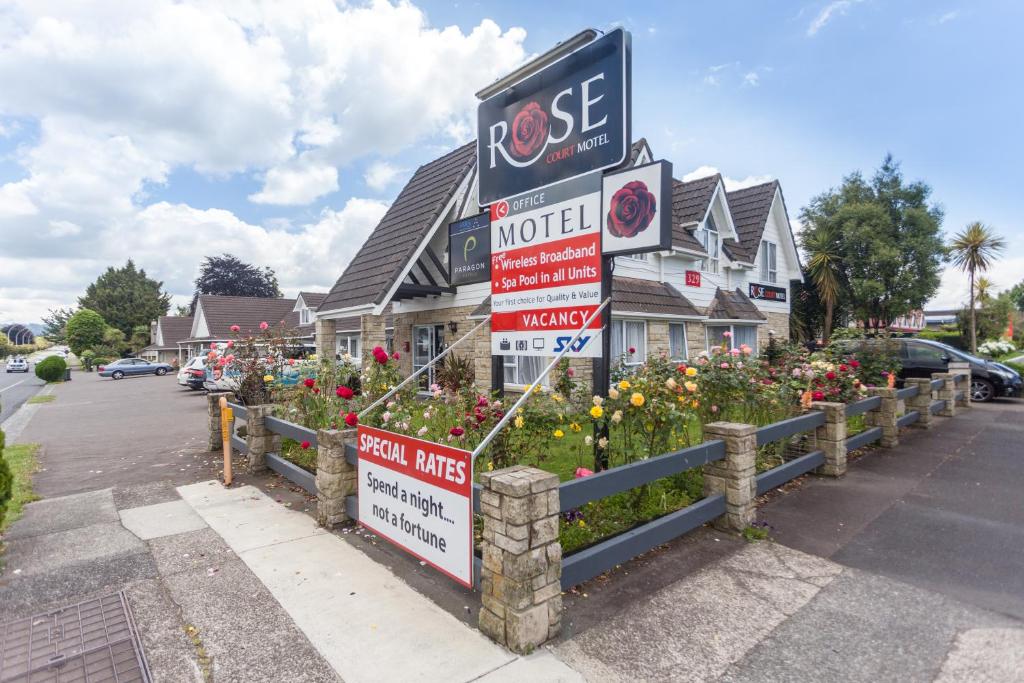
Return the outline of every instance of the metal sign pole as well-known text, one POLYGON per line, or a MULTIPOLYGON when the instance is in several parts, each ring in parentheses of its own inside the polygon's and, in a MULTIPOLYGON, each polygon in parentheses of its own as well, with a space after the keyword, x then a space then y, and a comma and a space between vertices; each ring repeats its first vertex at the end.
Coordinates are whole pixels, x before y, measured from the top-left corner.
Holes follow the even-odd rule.
POLYGON ((497 434, 513 417, 518 409, 557 364, 570 350, 588 328, 593 321, 604 309, 610 305, 611 300, 609 296, 592 313, 586 320, 583 325, 561 351, 554 358, 533 383, 528 386, 522 395, 478 446, 474 450, 471 456, 474 460, 490 443, 497 434))
POLYGON ((359 413, 357 417, 361 419, 367 414, 399 391, 417 377, 431 367, 444 358, 459 345, 490 321, 491 317, 489 313, 488 316, 466 334, 450 345, 443 351, 418 370, 413 373, 388 392, 359 413))

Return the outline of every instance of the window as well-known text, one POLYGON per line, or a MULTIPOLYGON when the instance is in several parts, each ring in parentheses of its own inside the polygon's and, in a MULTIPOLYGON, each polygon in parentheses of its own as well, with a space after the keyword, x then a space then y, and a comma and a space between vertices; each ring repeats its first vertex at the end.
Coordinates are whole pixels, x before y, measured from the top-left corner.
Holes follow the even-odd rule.
POLYGON ((347 353, 351 355, 353 362, 357 364, 361 364, 361 346, 359 333, 342 333, 337 335, 336 352, 339 357, 347 353))
POLYGON ((611 356, 613 364, 622 361, 627 366, 641 365, 646 359, 646 321, 614 319, 611 322, 611 356), (631 347, 634 351, 632 354, 628 352, 631 347))
POLYGON ((304 308, 300 310, 300 324, 305 325, 311 324, 313 321, 313 311, 309 308, 304 308))
MULTIPOLYGON (((550 362, 551 358, 538 356, 504 356, 504 382, 508 385, 528 386, 537 379, 550 362)), ((541 383, 547 387, 550 375, 541 383)))
POLYGON ((709 215, 706 220, 704 229, 697 231, 697 236, 704 249, 708 254, 708 258, 701 261, 701 270, 705 272, 717 273, 719 269, 719 233, 711 215, 709 215))
POLYGON ((670 357, 673 361, 681 361, 687 359, 687 350, 686 341, 685 324, 681 323, 669 323, 669 335, 670 357))
POLYGON ((707 325, 707 345, 709 349, 713 347, 720 347, 725 339, 725 332, 731 333, 731 340, 727 348, 739 348, 744 344, 752 348, 755 355, 757 351, 757 328, 753 325, 707 325))
POLYGON ((445 345, 444 336, 446 327, 442 324, 414 326, 412 330, 413 334, 412 342, 413 354, 413 372, 417 371, 426 366, 430 365, 427 370, 419 375, 419 389, 425 391, 435 382, 435 373, 437 369, 437 364, 429 365, 432 360, 444 351, 445 345))
POLYGON ((766 282, 777 283, 777 244, 766 241, 762 241, 761 248, 761 279, 766 282))

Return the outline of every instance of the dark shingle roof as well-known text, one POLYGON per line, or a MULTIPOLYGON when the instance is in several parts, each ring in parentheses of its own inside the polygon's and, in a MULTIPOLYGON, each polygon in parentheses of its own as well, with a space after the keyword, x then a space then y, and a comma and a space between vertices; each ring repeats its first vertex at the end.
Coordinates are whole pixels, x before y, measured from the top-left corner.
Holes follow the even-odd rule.
POLYGON ((727 200, 739 240, 724 240, 723 245, 729 256, 734 260, 752 263, 756 257, 765 226, 778 185, 778 181, 771 182, 727 193, 727 200))
POLYGON ((328 293, 324 292, 300 292, 299 295, 303 300, 307 307, 316 310, 326 297, 328 293))
POLYGON ((712 319, 733 320, 763 320, 767 319, 747 296, 738 288, 732 291, 728 291, 718 288, 713 299, 708 311, 708 317, 712 319))
POLYGON ((380 303, 441 213, 475 162, 476 143, 472 142, 420 167, 406 185, 320 305, 319 310, 330 310, 366 304, 380 303))
POLYGON ((656 281, 635 278, 613 277, 612 292, 613 315, 616 310, 634 313, 646 313, 684 316, 703 317, 695 306, 670 284, 656 281))
POLYGON ((212 295, 200 295, 198 305, 202 310, 209 333, 207 339, 227 339, 233 336, 230 330, 231 325, 239 325, 243 334, 259 333, 259 324, 264 321, 273 326, 278 326, 283 320, 288 328, 298 327, 298 314, 292 310, 297 299, 244 297, 212 295))
POLYGON ((163 347, 169 347, 176 346, 177 343, 190 337, 191 330, 193 322, 193 317, 177 316, 161 316, 158 323, 162 334, 163 347))
POLYGON ((690 230, 681 226, 701 221, 706 214, 715 190, 722 177, 718 174, 686 182, 673 180, 673 246, 701 253, 706 253, 703 247, 696 239, 690 230))

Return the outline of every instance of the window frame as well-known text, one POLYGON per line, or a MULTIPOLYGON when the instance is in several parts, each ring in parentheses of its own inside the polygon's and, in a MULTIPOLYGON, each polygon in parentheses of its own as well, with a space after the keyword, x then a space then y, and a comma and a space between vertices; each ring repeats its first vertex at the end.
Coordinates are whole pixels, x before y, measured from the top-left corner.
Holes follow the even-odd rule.
POLYGON ((688 342, 686 326, 686 322, 671 322, 668 324, 669 332, 668 336, 669 340, 669 359, 675 362, 680 362, 688 360, 688 342), (677 357, 672 354, 672 330, 673 326, 677 326, 681 328, 682 332, 682 352, 681 356, 677 357))
POLYGON ((623 352, 617 355, 612 353, 612 364, 621 363, 627 367, 636 367, 644 364, 648 356, 648 331, 646 319, 626 318, 620 318, 612 317, 611 324, 612 346, 614 346, 615 337, 619 335, 620 347, 623 352), (628 350, 628 346, 626 340, 626 323, 633 324, 640 324, 642 327, 643 349, 643 354, 636 354, 638 359, 622 361, 622 357, 628 350), (615 330, 618 325, 618 331, 615 330))
POLYGON ((312 323, 314 319, 312 309, 305 307, 300 310, 300 325, 307 325, 312 323))
MULTIPOLYGON (((735 341, 736 337, 735 327, 753 328, 754 332, 754 342, 751 346, 752 351, 751 356, 755 357, 759 355, 759 350, 757 341, 758 337, 757 330, 759 326, 755 324, 729 323, 724 323, 720 324, 705 324, 705 350, 710 353, 712 347, 710 343, 710 328, 723 328, 728 327, 731 340, 735 341)), ((740 347, 731 345, 729 349, 740 347)))
MULTIPOLYGON (((532 356, 506 355, 503 362, 503 383, 505 388, 514 391, 521 391, 526 389, 532 383, 528 382, 522 382, 522 377, 518 374, 521 367, 519 360, 525 358, 532 356), (505 374, 510 368, 514 370, 514 381, 505 380, 505 374)), ((551 375, 550 373, 539 383, 543 387, 551 387, 550 380, 551 375)), ((551 361, 551 357, 542 357, 545 361, 544 367, 551 361)))
POLYGON ((720 233, 717 228, 711 215, 708 215, 703 227, 700 231, 700 241, 708 257, 701 260, 701 271, 715 274, 719 273, 720 263, 720 233))
POLYGON ((770 283, 777 283, 778 279, 777 254, 777 243, 767 240, 762 240, 761 245, 761 263, 760 265, 761 279, 770 283))
POLYGON ((361 333, 357 332, 342 332, 336 334, 335 352, 337 357, 344 355, 344 353, 349 353, 354 364, 361 365, 362 357, 361 333), (356 340, 357 352, 352 354, 351 347, 352 338, 356 340), (346 350, 343 352, 340 345, 342 340, 346 340, 346 350))

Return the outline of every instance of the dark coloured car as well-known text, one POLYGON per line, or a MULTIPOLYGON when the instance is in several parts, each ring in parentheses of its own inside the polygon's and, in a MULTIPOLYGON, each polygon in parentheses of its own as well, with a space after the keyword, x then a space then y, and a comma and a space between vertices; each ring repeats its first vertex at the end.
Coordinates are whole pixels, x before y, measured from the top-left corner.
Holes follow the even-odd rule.
POLYGON ((903 365, 900 377, 921 377, 930 378, 932 373, 947 371, 950 362, 970 362, 972 377, 970 393, 972 401, 986 402, 998 397, 1007 397, 1020 396, 1022 391, 1022 380, 1019 374, 1007 367, 972 355, 945 344, 929 340, 908 338, 898 340, 900 344, 900 359, 903 365))
POLYGON ((115 380, 121 379, 127 376, 142 375, 153 375, 162 376, 173 370, 172 365, 165 363, 154 363, 138 358, 124 358, 98 368, 100 377, 109 377, 115 380))

